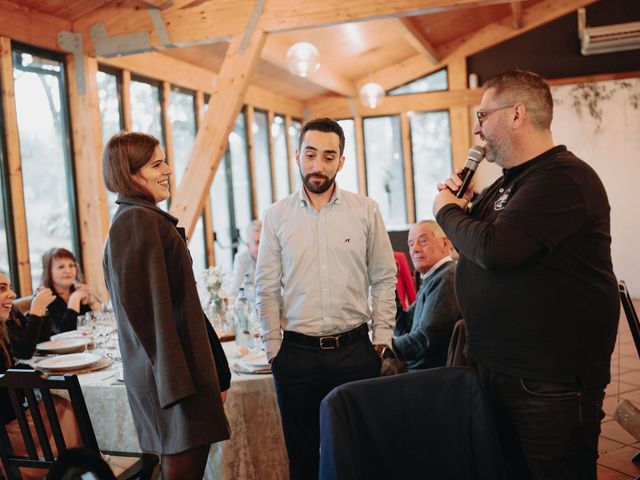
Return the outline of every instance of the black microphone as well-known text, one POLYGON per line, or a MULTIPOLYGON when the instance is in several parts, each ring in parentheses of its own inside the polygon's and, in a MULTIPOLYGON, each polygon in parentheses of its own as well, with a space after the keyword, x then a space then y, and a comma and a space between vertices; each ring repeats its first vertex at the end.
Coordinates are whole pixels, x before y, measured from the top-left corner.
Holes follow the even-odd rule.
POLYGON ((455 194, 457 198, 462 198, 471 181, 480 162, 484 159, 486 152, 485 148, 479 145, 474 145, 469 149, 465 166, 459 176, 463 183, 455 194))

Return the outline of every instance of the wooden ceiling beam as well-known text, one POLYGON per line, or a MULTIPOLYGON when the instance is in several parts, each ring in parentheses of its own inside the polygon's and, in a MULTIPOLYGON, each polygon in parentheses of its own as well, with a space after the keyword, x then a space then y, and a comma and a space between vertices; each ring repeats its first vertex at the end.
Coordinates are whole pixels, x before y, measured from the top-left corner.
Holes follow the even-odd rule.
POLYGON ((0 0, 0 35, 20 42, 58 52, 63 52, 58 43, 58 33, 62 31, 72 31, 72 22, 61 19, 50 15, 44 14, 36 10, 5 0, 0 0))
POLYGON ((432 73, 445 67, 451 59, 458 57, 467 57, 492 47, 572 12, 580 8, 596 2, 598 0, 545 0, 523 11, 523 27, 518 30, 514 30, 511 25, 512 19, 511 15, 483 27, 466 36, 458 38, 439 47, 438 52, 441 56, 441 60, 436 65, 431 64, 421 55, 417 55, 397 64, 391 65, 371 74, 356 82, 357 88, 371 79, 379 83, 387 90, 397 87, 425 75, 432 73))
MULTIPOLYGON (((265 4, 256 27, 268 33, 284 32, 361 21, 419 15, 448 9, 506 3, 511 0, 395 0, 391 2, 387 0, 308 0, 297 2, 292 8, 292 2, 285 0, 269 0, 265 4)), ((244 34, 258 0, 215 0, 193 6, 193 2, 185 5, 181 2, 181 8, 173 6, 162 11, 162 17, 172 44, 181 45, 214 41, 244 34)), ((149 32, 151 39, 151 48, 164 48, 155 31, 148 11, 139 0, 122 0, 105 5, 72 23, 74 31, 83 33, 85 37, 85 52, 93 55, 93 48, 88 33, 90 27, 99 23, 104 24, 109 36, 149 32)))
POLYGON ((173 6, 174 3, 173 0, 142 0, 148 5, 154 7, 158 9, 163 10, 173 6))
POLYGON ((437 50, 429 41, 421 30, 417 26, 411 17, 404 17, 393 20, 400 29, 407 42, 429 61, 433 64, 437 64, 440 59, 437 50))
POLYGON ((228 142, 228 137, 234 126, 235 121, 242 108, 244 97, 254 70, 259 60, 266 37, 264 32, 256 30, 252 34, 246 46, 241 35, 233 39, 226 54, 218 79, 218 84, 209 101, 208 108, 198 129, 193 149, 190 155, 188 163, 177 191, 171 202, 170 212, 186 227, 187 236, 191 236, 209 193, 209 189, 228 142))
MULTIPOLYGON (((157 52, 110 58, 98 58, 99 63, 108 66, 128 71, 141 76, 163 81, 167 81, 176 86, 195 91, 200 91, 206 94, 212 94, 215 90, 218 80, 218 75, 208 70, 157 52)), ((278 94, 256 86, 249 86, 245 95, 244 101, 261 109, 272 110, 285 114, 289 114, 298 118, 302 116, 304 108, 304 102, 278 94)))
MULTIPOLYGON (((348 79, 322 65, 321 61, 320 70, 303 78, 320 87, 347 97, 352 97, 357 95, 354 83, 348 79)), ((262 59, 287 71, 287 53, 289 46, 274 36, 268 36, 262 55, 262 59)))
POLYGON ((512 14, 512 25, 514 29, 518 30, 523 27, 522 8, 522 4, 518 1, 514 1, 510 3, 512 14))

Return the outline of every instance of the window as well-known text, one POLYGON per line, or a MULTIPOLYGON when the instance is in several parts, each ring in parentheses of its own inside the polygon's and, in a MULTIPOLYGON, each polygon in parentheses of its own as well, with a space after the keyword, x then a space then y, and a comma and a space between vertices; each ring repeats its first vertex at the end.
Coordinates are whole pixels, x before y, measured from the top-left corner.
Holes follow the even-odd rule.
POLYGON ((269 149, 269 133, 268 118, 266 112, 255 111, 252 129, 254 136, 254 159, 255 183, 257 199, 257 206, 259 217, 262 218, 267 207, 271 205, 273 201, 271 186, 271 167, 269 149))
POLYGON ((217 265, 221 265, 227 272, 231 272, 234 252, 234 248, 232 236, 233 215, 232 208, 233 195, 229 188, 229 184, 228 179, 231 173, 227 168, 229 162, 227 161, 228 155, 225 155, 221 161, 214 178, 210 191, 210 196, 214 234, 214 249, 215 261, 217 265))
POLYGON ((299 169, 296 161, 295 154, 299 146, 299 135, 302 128, 302 123, 297 120, 292 120, 290 125, 288 134, 290 139, 291 161, 291 170, 293 175, 294 185, 294 190, 299 190, 302 184, 299 169))
MULTIPOLYGON (((164 149, 165 147, 162 123, 162 115, 160 89, 158 85, 137 80, 130 81, 130 90, 132 130, 147 133, 157 138, 164 149)), ((164 210, 168 210, 168 201, 166 200, 157 205, 164 210)))
POLYGON ((233 206, 235 222, 243 236, 246 227, 251 221, 253 217, 252 200, 252 192, 247 147, 247 134, 244 113, 241 111, 236 120, 233 131, 229 134, 229 143, 228 150, 231 161, 231 172, 233 191, 233 206))
POLYGON ((448 76, 447 69, 445 68, 434 73, 427 75, 397 88, 391 90, 386 93, 389 95, 398 95, 439 91, 448 90, 448 76))
POLYGON ((0 102, 0 270, 6 272, 10 277, 15 290, 19 288, 16 278, 13 274, 17 272, 11 267, 14 265, 13 244, 13 238, 9 237, 8 232, 13 231, 10 225, 11 219, 11 204, 7 184, 8 174, 6 158, 6 152, 4 146, 4 134, 3 121, 2 102, 0 102))
POLYGON ((65 94, 63 57, 16 47, 13 52, 15 98, 20 145, 23 185, 31 269, 33 286, 39 286, 42 272, 41 256, 48 248, 63 247, 79 253, 77 238, 73 174, 71 160, 68 119, 65 94))
POLYGON ((345 145, 344 150, 345 162, 342 170, 338 173, 337 182, 340 188, 346 190, 357 193, 359 192, 358 181, 358 170, 356 150, 355 124, 353 119, 347 119, 338 121, 344 132, 345 136, 345 145))
POLYGON ((367 195, 377 201, 386 224, 391 225, 405 225, 407 221, 404 180, 404 173, 402 153, 400 120, 399 116, 364 118, 365 157, 367 176, 367 195))
MULTIPOLYGON (((120 86, 118 76, 114 74, 101 70, 97 72, 97 78, 99 98, 99 105, 102 123, 102 142, 103 148, 111 137, 124 129, 121 108, 120 86)), ((110 220, 117 209, 116 199, 118 195, 107 190, 107 200, 110 220)))
POLYGON ((285 126, 285 120, 283 116, 275 115, 271 127, 271 137, 273 142, 274 162, 275 170, 274 174, 276 194, 276 201, 286 197, 290 192, 289 180, 288 163, 287 144, 285 126))
POLYGON ((433 219, 432 208, 434 198, 437 192, 436 184, 452 174, 452 160, 449 111, 429 112, 415 114, 410 118, 415 204, 416 220, 433 219))
POLYGON ((192 260, 192 266, 195 278, 197 283, 202 283, 203 272, 204 272, 207 266, 206 244, 204 230, 204 223, 202 215, 198 220, 189 242, 189 249, 192 260))
POLYGON ((193 94, 187 93, 177 90, 172 90, 170 95, 169 114, 169 118, 172 126, 173 140, 173 156, 174 160, 173 171, 176 185, 179 185, 185 170, 195 142, 196 132, 195 98, 193 94))

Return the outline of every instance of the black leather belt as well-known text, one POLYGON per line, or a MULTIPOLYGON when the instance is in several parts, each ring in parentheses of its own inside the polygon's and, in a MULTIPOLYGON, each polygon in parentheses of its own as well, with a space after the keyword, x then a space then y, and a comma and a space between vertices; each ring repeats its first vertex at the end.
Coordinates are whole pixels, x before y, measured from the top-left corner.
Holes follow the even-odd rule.
POLYGON ((368 336, 368 325, 365 323, 352 330, 337 335, 315 336, 310 336, 292 331, 284 331, 284 340, 294 343, 311 346, 324 350, 335 349, 350 343, 360 338, 368 336))

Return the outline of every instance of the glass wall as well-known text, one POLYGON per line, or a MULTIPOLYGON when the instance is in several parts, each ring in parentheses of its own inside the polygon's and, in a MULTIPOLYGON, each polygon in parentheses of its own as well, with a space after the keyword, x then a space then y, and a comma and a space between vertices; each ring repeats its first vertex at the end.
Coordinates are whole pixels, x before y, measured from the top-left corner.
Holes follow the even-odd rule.
POLYGON ((232 209, 233 197, 232 191, 229 187, 228 177, 232 174, 228 168, 228 155, 225 155, 222 160, 216 172, 210 191, 210 196, 214 234, 214 252, 216 265, 221 265, 227 272, 231 272, 234 252, 234 248, 232 235, 233 215, 232 209))
POLYGON ((33 51, 16 47, 13 52, 15 98, 20 146, 25 208, 33 288, 39 286, 42 272, 41 256, 45 250, 54 247, 65 247, 79 254, 77 233, 68 121, 66 106, 63 57, 33 51))
POLYGON ((285 126, 285 120, 283 116, 275 115, 271 127, 271 136, 273 144, 274 160, 275 170, 274 175, 276 194, 276 201, 286 197, 290 192, 289 180, 288 161, 287 144, 285 126))
MULTIPOLYGON (((162 123, 162 114, 160 88, 157 83, 151 83, 139 80, 131 80, 130 85, 131 114, 132 130, 150 134, 157 138, 164 149, 165 145, 162 123)), ((158 205, 164 210, 168 210, 168 201, 165 200, 158 205)))
POLYGON ((432 208, 434 198, 437 192, 436 184, 452 174, 452 160, 450 126, 449 111, 440 112, 429 112, 414 114, 410 120, 413 167, 415 211, 417 220, 433 219, 432 208))
POLYGON ((345 138, 345 145, 344 150, 345 162, 342 170, 338 173, 337 182, 340 188, 356 193, 359 193, 358 182, 358 171, 356 150, 355 121, 351 119, 346 119, 338 121, 344 132, 345 138))
POLYGON ((267 113, 255 110, 254 115, 254 123, 252 128, 254 139, 254 162, 255 182, 257 206, 259 218, 263 217, 264 212, 273 202, 271 186, 271 167, 269 149, 269 129, 267 113))
POLYGON ((231 162, 231 174, 233 190, 233 204, 234 218, 242 240, 246 243, 247 239, 243 238, 246 227, 253 219, 252 198, 252 192, 247 147, 247 134, 244 113, 241 111, 236 120, 233 131, 229 134, 229 143, 228 150, 231 162))
POLYGON ((367 185, 368 196, 376 200, 379 204, 385 223, 394 226, 406 225, 407 221, 406 202, 404 182, 404 171, 402 153, 400 116, 385 116, 379 117, 367 118, 363 120, 367 185))
POLYGON ((4 143, 4 132, 3 121, 2 102, 0 102, 0 270, 8 273, 16 290, 19 287, 14 276, 11 259, 12 243, 13 239, 7 234, 11 229, 8 222, 11 222, 11 214, 9 192, 7 186, 8 173, 4 143))
POLYGON ((293 175, 294 185, 294 190, 297 191, 299 190, 302 184, 299 169, 296 162, 295 153, 298 148, 299 144, 299 135, 302 128, 302 123, 297 120, 292 120, 290 125, 288 134, 290 139, 291 161, 291 170, 293 175))
MULTIPOLYGON (((124 128, 121 107, 120 85, 118 75, 103 71, 97 71, 97 77, 99 100, 99 105, 102 123, 102 139, 103 149, 109 139, 124 128)), ((118 195, 107 190, 107 202, 109 214, 110 220, 117 209, 117 205, 115 201, 118 195)))
POLYGON ((175 185, 179 185, 185 170, 195 142, 196 132, 196 122, 195 99, 193 94, 173 89, 171 93, 169 107, 169 118, 172 126, 173 142, 173 156, 174 160, 173 173, 175 180, 175 185))

